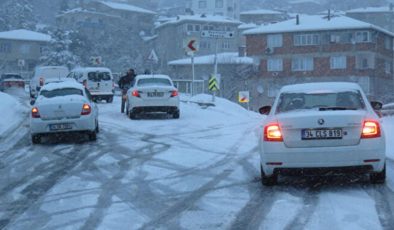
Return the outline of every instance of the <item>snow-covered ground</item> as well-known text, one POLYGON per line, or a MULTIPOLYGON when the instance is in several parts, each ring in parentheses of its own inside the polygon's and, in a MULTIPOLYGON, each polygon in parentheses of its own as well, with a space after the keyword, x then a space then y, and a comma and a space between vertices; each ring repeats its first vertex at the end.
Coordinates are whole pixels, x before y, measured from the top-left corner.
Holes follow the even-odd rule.
POLYGON ((0 138, 5 134, 12 129, 15 129, 21 122, 24 117, 20 115, 26 110, 21 106, 21 103, 14 97, 6 93, 0 92, 0 109, 1 113, 0 126, 0 138))
MULTIPOLYGON (((97 142, 51 141, 46 144, 31 146, 28 135, 23 136, 16 145, 0 153, 0 228, 20 229, 229 229, 394 229, 394 218, 390 210, 394 210, 394 162, 389 160, 387 185, 371 185, 366 178, 341 177, 319 178, 282 178, 280 185, 271 188, 263 187, 260 182, 259 161, 257 146, 263 116, 247 111, 238 105, 216 97, 216 106, 199 106, 200 102, 209 102, 210 96, 200 95, 181 103, 181 116, 179 120, 156 115, 137 120, 130 120, 124 114, 120 114, 120 104, 118 96, 112 104, 99 104, 101 129, 97 142)), ((386 117, 384 121, 384 129, 388 136, 388 157, 393 159, 390 143, 393 137, 394 117, 386 117)), ((19 133, 29 128, 23 126, 14 131, 19 133)))

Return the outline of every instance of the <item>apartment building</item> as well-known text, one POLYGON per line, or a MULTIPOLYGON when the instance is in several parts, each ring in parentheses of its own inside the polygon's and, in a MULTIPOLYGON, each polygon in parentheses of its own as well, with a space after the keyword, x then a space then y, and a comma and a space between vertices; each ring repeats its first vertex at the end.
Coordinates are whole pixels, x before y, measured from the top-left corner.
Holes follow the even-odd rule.
POLYGON ((240 9, 240 0, 189 0, 188 5, 189 8, 196 14, 217 15, 231 18, 235 19, 239 19, 240 9))
POLYGON ((240 20, 244 23, 252 23, 260 25, 279 22, 288 19, 288 17, 285 13, 277 11, 270 10, 264 9, 256 9, 258 10, 253 10, 241 12, 240 15, 240 20))
POLYGON ((260 63, 259 74, 263 80, 264 94, 261 99, 266 103, 270 103, 283 85, 295 83, 330 81, 346 81, 359 83, 370 98, 386 101, 393 99, 393 40, 394 34, 380 27, 344 16, 333 17, 329 15, 325 16, 299 16, 293 19, 245 31, 247 54, 260 63))
POLYGON ((388 30, 392 32, 394 32, 394 6, 392 3, 387 6, 375 7, 369 7, 353 9, 346 12, 346 16, 354 18, 363 21, 373 24, 388 30))

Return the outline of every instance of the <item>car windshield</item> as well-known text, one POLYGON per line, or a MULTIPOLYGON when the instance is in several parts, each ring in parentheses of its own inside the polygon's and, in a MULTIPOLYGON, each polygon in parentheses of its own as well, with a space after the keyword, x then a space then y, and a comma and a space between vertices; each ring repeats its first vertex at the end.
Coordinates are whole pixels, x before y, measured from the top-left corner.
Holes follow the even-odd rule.
POLYGON ((347 91, 343 92, 316 93, 282 93, 280 96, 278 105, 275 113, 280 113, 292 111, 309 110, 317 110, 321 111, 330 110, 355 110, 364 109, 365 105, 361 96, 360 92, 354 91, 347 91))
POLYGON ((46 90, 42 90, 39 94, 47 98, 50 98, 62 96, 77 95, 83 95, 83 94, 82 90, 75 88, 61 88, 63 89, 46 90))
POLYGON ((2 75, 1 78, 2 79, 4 80, 9 79, 23 79, 20 75, 12 74, 4 74, 6 75, 2 75))
POLYGON ((146 78, 144 79, 139 79, 137 83, 137 86, 143 86, 154 85, 167 86, 171 86, 171 84, 170 80, 163 78, 146 78))
POLYGON ((88 75, 88 80, 91 81, 98 82, 103 81, 107 81, 111 80, 111 76, 109 72, 89 72, 88 75))

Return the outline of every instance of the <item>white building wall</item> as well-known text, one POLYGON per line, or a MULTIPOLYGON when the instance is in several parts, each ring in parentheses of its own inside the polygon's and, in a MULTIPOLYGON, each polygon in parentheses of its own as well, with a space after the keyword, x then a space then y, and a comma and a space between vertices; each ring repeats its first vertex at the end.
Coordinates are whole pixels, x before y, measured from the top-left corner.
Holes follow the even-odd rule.
POLYGON ((239 19, 240 9, 240 3, 239 5, 240 0, 191 0, 191 8, 195 14, 219 15, 220 15, 236 19, 239 19))

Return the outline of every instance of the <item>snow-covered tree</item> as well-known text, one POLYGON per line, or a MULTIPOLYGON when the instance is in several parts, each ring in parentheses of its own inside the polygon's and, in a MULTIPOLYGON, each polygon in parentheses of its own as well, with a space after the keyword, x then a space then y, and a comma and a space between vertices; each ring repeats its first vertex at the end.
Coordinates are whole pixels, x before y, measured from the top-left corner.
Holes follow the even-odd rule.
POLYGON ((71 39, 73 32, 69 31, 64 31, 57 29, 51 33, 52 39, 49 46, 44 50, 44 54, 41 58, 41 62, 45 65, 61 65, 66 66, 71 69, 79 63, 79 57, 72 52, 73 42, 71 39))
POLYGON ((7 0, 0 4, 0 29, 3 30, 22 29, 27 29, 34 30, 37 22, 33 13, 33 8, 30 0, 7 0))

